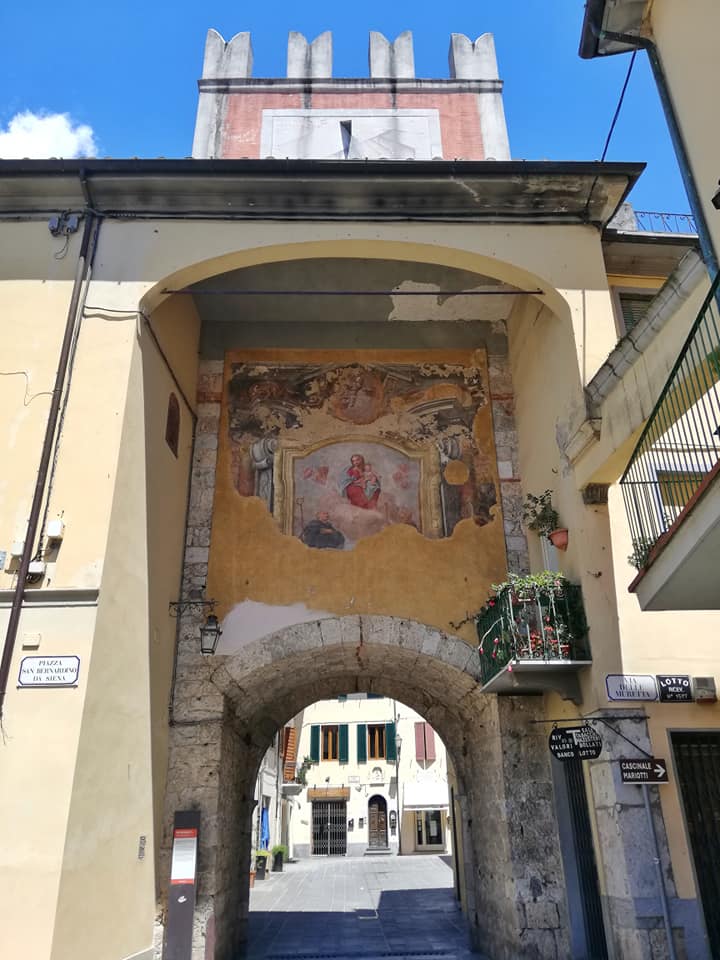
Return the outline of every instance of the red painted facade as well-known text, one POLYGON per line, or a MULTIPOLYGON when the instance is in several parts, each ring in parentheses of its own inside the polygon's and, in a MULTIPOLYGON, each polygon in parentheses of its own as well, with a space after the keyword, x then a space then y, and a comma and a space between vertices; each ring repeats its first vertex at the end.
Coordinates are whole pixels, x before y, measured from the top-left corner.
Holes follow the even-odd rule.
POLYGON ((443 159, 483 160, 484 156, 480 119, 480 96, 474 93, 455 91, 403 91, 393 95, 392 91, 352 91, 340 89, 334 92, 275 92, 268 90, 247 88, 226 94, 226 112, 223 124, 220 157, 260 159, 263 110, 298 109, 338 110, 349 109, 387 110, 392 109, 435 109, 439 110, 443 154, 443 159))

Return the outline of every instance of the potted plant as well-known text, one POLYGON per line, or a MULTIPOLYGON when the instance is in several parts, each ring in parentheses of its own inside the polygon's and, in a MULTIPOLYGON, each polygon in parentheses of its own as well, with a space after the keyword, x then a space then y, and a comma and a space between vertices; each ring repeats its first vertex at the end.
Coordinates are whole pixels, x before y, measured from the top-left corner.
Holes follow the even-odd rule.
POLYGON ((273 872, 282 872, 284 859, 287 857, 288 849, 286 845, 282 844, 274 845, 271 851, 273 861, 272 868, 273 872))
POLYGON ((258 880, 262 880, 266 879, 267 863, 270 854, 268 850, 263 849, 255 851, 255 855, 254 855, 257 877, 258 880))
POLYGON ((568 529, 560 527, 559 516, 552 503, 552 493, 551 489, 546 489, 541 495, 537 496, 528 493, 523 508, 523 520, 527 527, 542 536, 546 536, 558 550, 566 550, 568 545, 568 529))

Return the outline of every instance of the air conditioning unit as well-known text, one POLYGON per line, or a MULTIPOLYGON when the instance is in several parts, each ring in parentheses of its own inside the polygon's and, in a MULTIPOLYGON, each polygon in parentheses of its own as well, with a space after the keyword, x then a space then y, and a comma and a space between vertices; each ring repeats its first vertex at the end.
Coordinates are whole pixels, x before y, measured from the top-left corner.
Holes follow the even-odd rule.
POLYGON ((46 562, 38 560, 34 560, 30 562, 28 570, 28 576, 39 579, 45 575, 46 569, 46 562))
POLYGON ((12 542, 9 554, 11 558, 21 558, 24 548, 24 541, 17 540, 12 542))

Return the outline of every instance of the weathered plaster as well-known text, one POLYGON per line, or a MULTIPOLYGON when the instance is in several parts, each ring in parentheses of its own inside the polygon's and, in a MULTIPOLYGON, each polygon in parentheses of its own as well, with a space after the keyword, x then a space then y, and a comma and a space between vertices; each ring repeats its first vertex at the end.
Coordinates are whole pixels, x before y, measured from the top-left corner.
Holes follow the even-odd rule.
MULTIPOLYGON (((409 618, 450 630, 480 607, 493 582, 499 582, 506 574, 505 530, 499 505, 492 508, 493 520, 482 527, 472 520, 459 521, 451 537, 432 541, 407 524, 396 524, 358 542, 353 551, 313 550, 295 538, 283 535, 261 500, 240 495, 232 482, 230 447, 209 433, 200 446, 218 454, 216 478, 210 470, 195 471, 192 503, 202 503, 211 499, 213 478, 215 482, 211 550, 202 559, 209 564, 208 593, 220 600, 219 613, 226 615, 231 606, 248 599, 274 606, 286 606, 297 603, 342 615, 350 613, 382 613, 409 618)), ((451 351, 430 354, 412 352, 347 354, 267 351, 243 355, 248 362, 299 361, 319 363, 380 362, 476 364, 484 360, 483 354, 451 351)), ((487 403, 475 413, 473 430, 479 450, 484 452, 487 474, 499 485, 493 446, 493 415, 487 403)), ((312 433, 324 438, 330 430, 347 432, 349 426, 320 412, 314 414, 312 433)), ((219 429, 220 439, 228 434, 228 407, 223 403, 219 429)), ((458 630, 470 643, 476 643, 473 624, 466 623, 458 630)), ((396 431, 404 428, 394 419, 392 425, 396 431)), ((510 536, 522 537, 514 528, 510 536)))
POLYGON ((218 647, 217 654, 228 655, 239 652, 245 645, 291 625, 311 622, 334 617, 332 612, 309 608, 305 603, 296 603, 283 606, 256 602, 252 600, 245 600, 231 608, 223 620, 222 625, 223 632, 218 647))

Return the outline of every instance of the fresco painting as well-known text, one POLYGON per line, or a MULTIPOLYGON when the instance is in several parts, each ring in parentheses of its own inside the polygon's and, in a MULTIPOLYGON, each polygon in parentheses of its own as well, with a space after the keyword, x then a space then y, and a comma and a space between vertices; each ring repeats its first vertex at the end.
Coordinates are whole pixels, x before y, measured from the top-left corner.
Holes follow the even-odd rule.
POLYGON ((358 540, 376 533, 393 523, 406 523, 421 531, 423 513, 421 503, 421 459, 408 455, 399 449, 377 442, 354 440, 329 443, 307 454, 294 457, 292 468, 292 494, 287 497, 291 507, 291 530, 308 546, 319 548, 351 549, 358 540))
POLYGON ((477 416, 489 403, 484 355, 475 350, 472 363, 332 362, 250 362, 230 356, 226 363, 226 434, 220 442, 229 444, 232 484, 238 495, 262 498, 284 532, 313 549, 351 550, 359 541, 396 524, 406 524, 428 538, 450 536, 458 522, 468 519, 482 526, 495 520, 497 500, 495 459, 490 416, 477 416))

